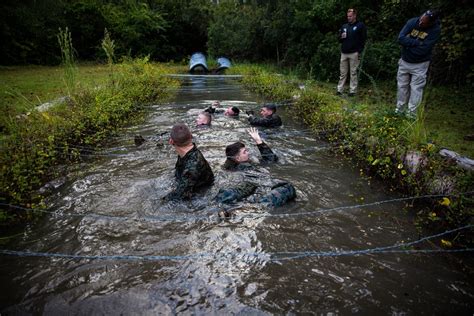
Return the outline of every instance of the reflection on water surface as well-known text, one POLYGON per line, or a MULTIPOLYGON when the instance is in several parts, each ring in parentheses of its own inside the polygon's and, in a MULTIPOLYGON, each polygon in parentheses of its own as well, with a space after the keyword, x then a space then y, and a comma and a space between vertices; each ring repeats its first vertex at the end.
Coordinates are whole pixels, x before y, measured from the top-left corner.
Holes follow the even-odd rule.
POLYGON ((174 256, 172 260, 97 260, 1 256, 2 286, 1 310, 8 314, 22 313, 45 314, 170 314, 181 312, 192 314, 243 313, 247 314, 288 313, 430 314, 473 313, 472 272, 462 260, 472 261, 468 256, 389 254, 373 254, 339 257, 303 257, 291 260, 273 260, 271 253, 291 252, 356 250, 379 247, 419 239, 418 234, 400 202, 299 216, 293 214, 396 198, 383 193, 379 184, 369 186, 350 165, 326 150, 328 145, 316 139, 290 115, 291 106, 280 107, 278 111, 285 124, 280 128, 260 131, 264 139, 281 159, 278 164, 259 167, 252 172, 230 173, 222 170, 225 145, 240 140, 246 144, 255 160, 259 153, 245 130, 248 126, 245 115, 237 119, 217 115, 210 130, 193 128, 195 141, 213 168, 216 178, 214 186, 191 201, 180 203, 162 203, 161 198, 173 187, 173 171, 176 155, 161 132, 168 131, 175 122, 183 121, 192 126, 198 109, 204 109, 217 99, 225 106, 237 106, 243 109, 258 109, 258 98, 242 89, 235 78, 185 78, 182 89, 173 102, 150 107, 147 121, 124 131, 120 137, 114 138, 98 160, 85 164, 67 176, 68 181, 49 199, 50 211, 55 213, 28 227, 24 235, 6 242, 2 248, 74 255, 116 256, 174 256), (234 218, 224 221, 217 220, 216 211, 221 207, 212 200, 218 189, 249 178, 265 187, 274 179, 284 179, 296 185, 298 199, 278 209, 268 209, 247 200, 234 209, 234 218), (135 134, 142 134, 147 141, 137 148, 132 141, 135 134), (290 216, 270 216, 283 213, 290 216))

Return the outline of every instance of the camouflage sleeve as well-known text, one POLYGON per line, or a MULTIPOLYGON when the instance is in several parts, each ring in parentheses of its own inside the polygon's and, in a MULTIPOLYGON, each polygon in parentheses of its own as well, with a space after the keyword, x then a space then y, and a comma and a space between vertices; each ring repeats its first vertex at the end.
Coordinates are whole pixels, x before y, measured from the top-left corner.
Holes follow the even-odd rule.
POLYGON ((198 165, 199 165, 196 157, 191 157, 194 159, 189 159, 186 163, 185 167, 181 176, 182 177, 176 178, 177 184, 176 188, 165 197, 166 201, 167 200, 190 199, 195 187, 198 182, 200 175, 198 165))
POLYGON ((261 144, 257 145, 261 155, 261 161, 264 162, 277 162, 278 160, 278 156, 276 156, 274 152, 271 149, 266 143, 262 142, 261 144))
POLYGON ((248 118, 250 125, 254 126, 271 127, 272 125, 272 124, 271 120, 264 118, 260 118, 253 116, 251 116, 248 118))
POLYGON ((257 185, 254 183, 246 181, 240 183, 234 187, 229 188, 225 189, 220 189, 215 199, 220 203, 232 203, 243 199, 253 194, 257 188, 257 185))
POLYGON ((278 116, 274 116, 270 118, 260 118, 252 116, 248 118, 250 125, 254 126, 271 127, 277 127, 282 125, 281 118, 278 116))

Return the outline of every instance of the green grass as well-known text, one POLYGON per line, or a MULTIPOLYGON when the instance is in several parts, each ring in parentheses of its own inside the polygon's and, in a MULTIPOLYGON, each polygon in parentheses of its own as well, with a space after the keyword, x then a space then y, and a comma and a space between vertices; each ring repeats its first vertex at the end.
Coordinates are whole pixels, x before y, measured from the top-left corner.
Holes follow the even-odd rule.
MULTIPOLYGON (((0 67, 0 98, 2 105, 7 104, 13 105, 26 102, 32 105, 38 105, 49 101, 60 96, 66 95, 67 91, 63 78, 63 74, 64 70, 58 66, 54 67, 42 66, 16 66, 14 67, 0 67)), ((107 65, 99 65, 85 64, 79 66, 79 71, 77 80, 82 87, 93 87, 104 82, 108 75, 108 69, 107 65)))
POLYGON ((439 87, 427 90, 427 97, 426 126, 428 133, 428 138, 440 146, 450 149, 474 159, 474 141, 465 140, 464 137, 468 135, 474 135, 474 96, 471 89, 459 89, 447 87, 439 87))
MULTIPOLYGON (((0 171, 0 188, 2 201, 12 201, 17 204, 41 203, 43 197, 35 190, 57 174, 57 164, 72 163, 81 159, 80 152, 76 146, 93 146, 102 142, 122 127, 143 117, 142 106, 165 100, 171 97, 179 85, 179 81, 163 75, 171 72, 166 66, 149 64, 147 58, 142 59, 126 60, 112 67, 83 65, 79 70, 79 77, 73 93, 66 102, 60 102, 55 106, 43 112, 33 111, 26 113, 22 112, 34 106, 37 101, 45 102, 64 95, 67 89, 65 83, 61 84, 60 67, 25 67, 2 69, 2 87, 6 87, 2 96, 3 106, 11 111, 2 117, 4 125, 1 130, 0 171), (19 91, 13 97, 6 89, 12 89, 19 91), (11 115, 18 112, 25 115, 11 115)), ((0 219, 9 220, 2 212, 0 219)))
MULTIPOLYGON (((474 141, 464 140, 465 136, 474 134, 474 95, 469 87, 461 88, 450 86, 436 86, 428 85, 425 89, 424 99, 425 105, 425 119, 424 123, 427 134, 427 140, 440 148, 447 148, 467 157, 474 159, 474 141)), ((390 111, 395 109, 396 91, 396 81, 391 82, 378 82, 376 87, 366 84, 359 87, 359 93, 357 97, 346 99, 352 103, 366 103, 372 111, 377 111, 381 110, 390 111)), ((328 93, 334 93, 335 89, 336 83, 317 82, 316 84, 324 91, 328 93)))
MULTIPOLYGON (((64 69, 60 66, 14 66, 10 67, 0 66, 0 104, 3 114, 0 118, 0 134, 8 124, 12 117, 29 112, 37 106, 69 94, 64 79, 64 69)), ((105 84, 110 75, 110 69, 108 65, 86 63, 78 64, 78 72, 76 80, 79 90, 84 89, 89 89, 105 84)), ((171 70, 169 72, 183 73, 187 71, 187 66, 176 64, 166 64, 166 68, 171 70)))
MULTIPOLYGON (((465 140, 464 136, 474 134, 474 96, 470 88, 464 88, 433 86, 427 86, 425 90, 425 101, 427 106, 425 124, 428 140, 441 148, 447 148, 455 151, 462 155, 474 158, 474 141, 465 140)), ((63 78, 63 69, 59 67, 33 66, 22 66, 20 67, 0 67, 0 100, 2 107, 2 112, 7 115, 15 115, 29 111, 35 106, 68 94, 63 78)), ((365 103, 374 110, 394 110, 396 91, 396 81, 391 82, 376 82, 377 86, 366 84, 360 87, 358 97, 347 100, 354 103, 365 103)), ((105 82, 109 74, 108 65, 80 64, 77 81, 82 88, 98 86, 105 82)), ((336 83, 316 82, 320 88, 329 93, 334 93, 336 83)), ((173 64, 166 66, 177 73, 187 72, 187 67, 183 65, 173 64)), ((263 67, 276 73, 277 68, 271 65, 267 65, 263 67)), ((238 72, 239 64, 232 71, 232 73, 238 72)), ((248 63, 239 66, 250 67, 248 63)), ((0 127, 5 116, 0 119, 0 127)))
MULTIPOLYGON (((64 77, 64 69, 59 66, 54 67, 42 66, 16 66, 14 67, 0 67, 0 103, 2 114, 0 117, 0 133, 1 137, 10 134, 16 117, 20 115, 29 113, 37 106, 47 102, 69 94, 64 77)), ((109 68, 105 65, 84 64, 79 66, 76 80, 79 88, 92 88, 105 83, 109 74, 109 68)))

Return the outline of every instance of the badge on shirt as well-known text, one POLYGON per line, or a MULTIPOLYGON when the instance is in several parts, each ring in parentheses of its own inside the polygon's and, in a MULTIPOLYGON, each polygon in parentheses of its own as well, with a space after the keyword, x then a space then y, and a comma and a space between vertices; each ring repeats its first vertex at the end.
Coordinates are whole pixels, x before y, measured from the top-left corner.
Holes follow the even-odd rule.
POLYGON ((413 29, 410 34, 411 37, 417 38, 421 40, 424 40, 428 35, 428 33, 414 29, 413 29))

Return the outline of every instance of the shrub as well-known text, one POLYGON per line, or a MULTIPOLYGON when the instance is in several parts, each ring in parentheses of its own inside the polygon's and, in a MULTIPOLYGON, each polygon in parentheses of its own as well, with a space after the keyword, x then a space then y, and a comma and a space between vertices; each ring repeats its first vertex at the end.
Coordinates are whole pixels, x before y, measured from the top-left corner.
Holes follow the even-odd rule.
POLYGON ((362 57, 361 60, 360 66, 363 71, 360 77, 363 80, 370 76, 370 79, 378 80, 379 79, 392 79, 396 77, 397 69, 397 62, 400 57, 400 47, 395 41, 382 41, 380 42, 368 42, 362 57))
POLYGON ((335 35, 331 33, 327 33, 324 37, 320 43, 315 53, 311 59, 310 66, 312 77, 319 80, 337 80, 339 76, 340 47, 340 45, 335 35))
MULTIPOLYGON (((376 111, 369 110, 367 104, 350 102, 325 92, 315 85, 307 84, 297 101, 293 106, 293 113, 311 127, 315 133, 325 137, 333 145, 335 150, 356 162, 361 168, 362 173, 382 179, 393 188, 413 195, 436 194, 449 195, 443 198, 424 199, 423 203, 425 207, 418 212, 419 223, 437 223, 437 228, 456 227, 472 219, 474 215, 474 202, 472 198, 474 172, 461 169, 451 162, 440 157, 434 145, 426 143, 422 135, 422 126, 414 127, 413 123, 381 109, 376 111), (411 155, 419 158, 416 166, 407 157, 411 155), (460 194, 463 192, 472 192, 469 194, 460 194)), ((250 79, 243 79, 251 82, 250 88, 268 97, 273 94, 272 86, 265 86, 271 81, 267 79, 276 76, 264 71, 262 67, 252 67, 250 79)), ((276 77, 290 88, 294 85, 283 76, 276 77)), ((461 237, 463 243, 472 243, 472 234, 461 237)), ((423 124, 422 120, 416 124, 423 124)))
POLYGON ((3 194, 3 199, 18 204, 22 204, 41 201, 41 197, 35 190, 54 175, 54 166, 80 159, 79 145, 85 145, 90 146, 99 143, 129 121, 133 117, 141 114, 144 105, 169 97, 176 89, 178 82, 162 75, 167 71, 162 67, 150 65, 147 58, 135 60, 128 60, 116 66, 114 74, 106 85, 93 89, 79 91, 73 94, 71 98, 45 112, 32 111, 30 115, 20 116, 15 119, 12 126, 10 135, 5 137, 0 154, 0 190, 3 194))

